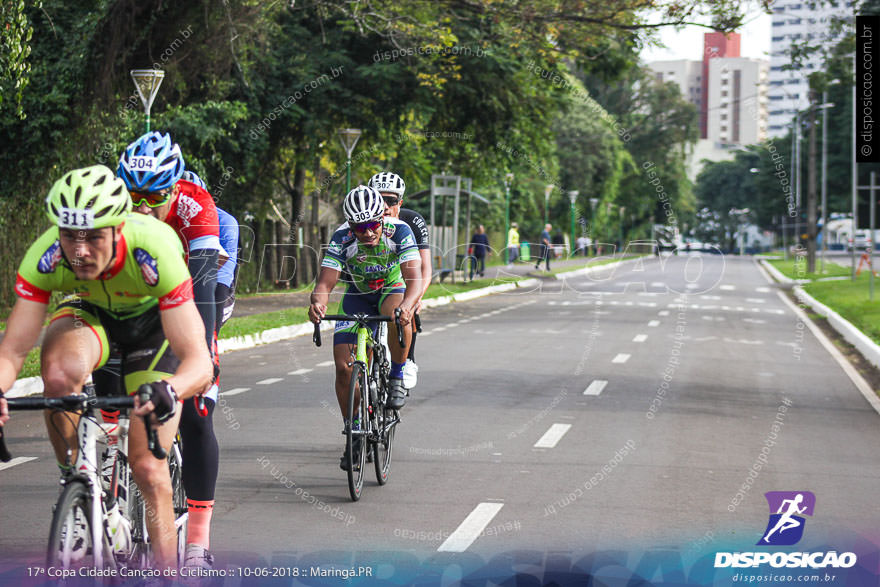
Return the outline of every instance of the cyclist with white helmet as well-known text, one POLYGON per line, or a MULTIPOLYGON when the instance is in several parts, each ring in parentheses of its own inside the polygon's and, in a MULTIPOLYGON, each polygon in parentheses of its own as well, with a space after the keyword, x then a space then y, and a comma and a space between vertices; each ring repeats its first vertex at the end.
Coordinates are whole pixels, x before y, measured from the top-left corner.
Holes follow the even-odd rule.
MULTIPOLYGON (((216 351, 216 292, 219 261, 222 249, 219 238, 219 220, 213 198, 202 186, 184 179, 184 162, 180 148, 168 135, 153 131, 143 135, 127 147, 120 157, 117 173, 129 190, 135 212, 155 217, 173 228, 187 255, 187 265, 193 280, 193 295, 205 328, 207 348, 213 353, 216 377, 220 371, 216 351)), ((215 398, 195 398, 184 405, 180 426, 183 448, 182 480, 187 497, 188 513, 187 543, 184 567, 211 568, 214 559, 208 552, 216 483, 219 472, 219 451, 212 420, 215 398)), ((98 384, 102 381, 103 374, 98 374, 98 384)))
MULTIPOLYGON (((388 406, 397 410, 404 406, 406 393, 402 378, 410 337, 408 325, 412 318, 415 305, 422 291, 419 255, 412 232, 406 224, 394 218, 385 216, 385 205, 379 192, 361 184, 348 193, 342 206, 347 221, 334 233, 324 258, 311 299, 308 318, 317 324, 326 313, 329 296, 344 269, 352 277, 341 303, 341 312, 349 315, 358 313, 391 315, 399 308, 405 346, 400 347, 394 322, 390 323, 388 341, 392 365, 388 406)), ((356 343, 356 324, 339 321, 334 336, 334 360, 336 367, 336 394, 344 421, 347 413, 352 348, 356 343)), ((344 453, 339 466, 345 470, 349 457, 344 453)), ((359 423, 343 422, 356 427, 359 423)))
MULTIPOLYGON (((414 235, 421 260, 422 289, 413 313, 419 314, 422 304, 422 297, 430 285, 433 270, 430 246, 428 225, 422 215, 413 210, 402 207, 403 197, 406 188, 404 180, 398 175, 392 172, 381 172, 372 176, 368 185, 380 192, 386 205, 386 216, 390 216, 401 220, 409 226, 414 235)), ((407 361, 404 367, 404 382, 408 390, 416 386, 417 380, 418 366, 415 361, 415 349, 417 333, 414 319, 411 329, 412 333, 412 341, 409 349, 407 361)))
MULTIPOLYGON (((41 346, 41 369, 46 397, 61 397, 79 393, 91 372, 107 362, 111 344, 120 348, 126 393, 135 393, 141 384, 150 383, 153 390, 151 400, 134 411, 135 416, 156 416, 160 444, 169 449, 180 419, 179 401, 206 390, 212 378, 211 358, 204 343, 202 323, 192 297, 192 282, 183 258, 183 250, 170 227, 154 219, 131 214, 131 199, 124 183, 102 164, 69 172, 54 184, 46 200, 47 214, 53 225, 32 244, 20 265, 15 288, 18 298, 8 320, 6 333, 0 345, 0 389, 9 390, 43 327, 52 292, 68 294, 51 317, 41 346)), ((143 419, 131 418, 128 459, 149 511, 146 521, 158 568, 176 566, 177 535, 174 529, 171 482, 166 461, 155 458, 148 449, 143 419)), ((46 412, 47 429, 58 463, 68 463, 68 450, 76 450, 76 417, 46 412)), ((9 419, 7 402, 0 398, 0 426, 9 419)), ((64 475, 73 473, 60 466, 64 475)))

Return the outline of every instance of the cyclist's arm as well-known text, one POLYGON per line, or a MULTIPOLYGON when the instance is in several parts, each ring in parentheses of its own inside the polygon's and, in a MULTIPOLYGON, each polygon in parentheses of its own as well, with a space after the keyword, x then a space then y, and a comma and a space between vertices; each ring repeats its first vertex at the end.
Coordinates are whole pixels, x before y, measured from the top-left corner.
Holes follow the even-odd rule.
POLYGON ((213 378, 213 367, 207 347, 204 343, 204 326, 195 305, 191 300, 174 307, 160 310, 160 315, 163 331, 174 353, 180 359, 180 364, 174 374, 166 380, 174 389, 180 399, 185 399, 207 390, 213 378))
MULTIPOLYGON (((18 298, 7 321, 5 334, 0 345, 0 390, 7 391, 12 387, 27 355, 36 343, 43 325, 48 307, 45 303, 18 298)), ((0 424, 9 418, 0 416, 0 424)))
POLYGON ((423 292, 422 286, 421 263, 421 259, 403 262, 400 266, 402 275, 406 284, 406 291, 402 302, 398 308, 402 310, 401 319, 401 324, 405 325, 409 322, 423 292))
POLYGON ((421 287, 421 292, 418 299, 418 303, 420 304, 422 298, 430 285, 433 270, 432 263, 431 249, 420 249, 419 252, 421 259, 421 278, 422 282, 421 287))
POLYGON ((309 318, 313 323, 317 323, 326 312, 330 294, 338 281, 340 274, 339 270, 324 266, 326 267, 321 267, 316 283, 315 287, 310 297, 309 318))

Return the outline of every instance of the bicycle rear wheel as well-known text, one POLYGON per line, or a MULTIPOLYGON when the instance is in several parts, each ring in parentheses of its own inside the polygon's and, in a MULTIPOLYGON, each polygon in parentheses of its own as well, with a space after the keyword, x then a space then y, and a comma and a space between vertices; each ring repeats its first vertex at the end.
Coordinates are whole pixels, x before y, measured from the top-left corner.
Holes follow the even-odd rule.
POLYGON ((65 486, 56 504, 51 524, 47 554, 47 566, 62 569, 97 568, 96 548, 101 550, 105 567, 113 560, 113 555, 102 530, 102 543, 96 546, 92 539, 92 502, 91 493, 86 483, 78 480, 69 480, 65 486))
POLYGON ((348 418, 349 424, 346 428, 346 450, 348 457, 348 480, 350 495, 353 501, 358 501, 361 496, 366 465, 366 455, 369 448, 367 440, 370 427, 370 422, 367 411, 366 390, 367 390, 366 373, 360 363, 355 362, 352 368, 349 389, 349 401, 348 418), (359 430, 353 429, 355 421, 359 423, 359 430), (360 390, 364 390, 364 397, 362 402, 360 390))

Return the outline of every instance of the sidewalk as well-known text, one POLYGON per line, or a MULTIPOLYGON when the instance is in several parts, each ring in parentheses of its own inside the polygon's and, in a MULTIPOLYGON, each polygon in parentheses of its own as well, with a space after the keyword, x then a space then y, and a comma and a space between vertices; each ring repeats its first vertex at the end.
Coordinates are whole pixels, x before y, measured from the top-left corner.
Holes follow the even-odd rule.
MULTIPOLYGON (((240 317, 286 309, 293 307, 307 307, 309 303, 309 296, 311 292, 311 286, 305 291, 287 293, 283 292, 263 294, 237 299, 232 317, 240 317)), ((501 265, 486 266, 485 276, 479 279, 498 279, 505 282, 512 277, 532 277, 542 279, 554 279, 553 275, 542 270, 535 270, 533 261, 519 262, 509 266, 501 265)), ((579 257, 551 260, 551 270, 563 268, 575 269, 584 266, 596 257, 579 257)), ((456 283, 462 283, 460 271, 456 271, 456 283)), ((452 283, 450 277, 446 277, 442 283, 447 284, 452 283)), ((341 285, 337 285, 335 293, 341 292, 341 285)), ((436 277, 432 283, 439 283, 436 277)))

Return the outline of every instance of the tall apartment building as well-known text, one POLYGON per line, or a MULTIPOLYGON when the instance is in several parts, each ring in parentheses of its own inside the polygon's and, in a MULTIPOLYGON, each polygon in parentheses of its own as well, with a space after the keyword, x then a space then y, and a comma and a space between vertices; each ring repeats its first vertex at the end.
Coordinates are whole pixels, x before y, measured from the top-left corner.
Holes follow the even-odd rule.
POLYGON ((703 53, 700 60, 679 60, 659 61, 646 64, 655 74, 655 79, 662 82, 672 81, 678 84, 684 97, 696 106, 700 116, 700 140, 691 159, 689 176, 695 177, 701 159, 720 160, 732 158, 732 152, 739 146, 761 142, 767 138, 768 64, 765 60, 740 57, 740 36, 736 33, 726 36, 722 33, 705 33, 703 53))
POLYGON ((768 94, 769 104, 768 135, 779 136, 787 133, 795 113, 809 105, 809 90, 808 75, 822 67, 822 57, 817 55, 802 69, 795 71, 784 71, 783 67, 791 63, 789 52, 792 44, 809 40, 830 43, 835 42, 830 33, 830 21, 835 14, 843 16, 853 15, 852 1, 844 2, 844 6, 834 8, 828 7, 821 3, 813 8, 807 0, 776 0, 773 5, 771 48, 769 80, 770 85, 768 94))

